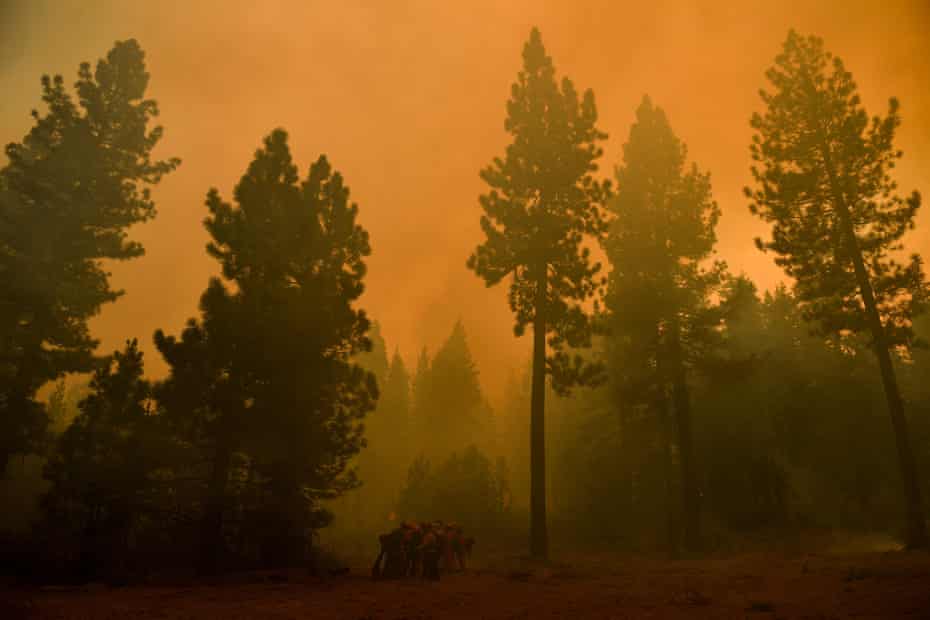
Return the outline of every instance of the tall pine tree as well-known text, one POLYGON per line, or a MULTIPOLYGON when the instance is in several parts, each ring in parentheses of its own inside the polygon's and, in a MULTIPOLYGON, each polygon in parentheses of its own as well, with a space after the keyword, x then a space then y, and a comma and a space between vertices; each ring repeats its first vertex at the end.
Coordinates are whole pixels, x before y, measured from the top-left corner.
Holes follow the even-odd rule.
POLYGON ((710 291, 720 281, 721 265, 708 270, 702 264, 713 252, 719 208, 712 198, 709 175, 700 171, 695 164, 685 167, 687 149, 674 134, 663 111, 646 96, 639 107, 628 140, 623 149, 623 162, 617 169, 617 192, 610 206, 614 216, 604 247, 612 267, 607 298, 611 335, 608 345, 614 359, 610 364, 622 406, 644 404, 663 419, 668 411, 672 416, 680 470, 683 544, 689 549, 697 546, 699 536, 699 493, 694 462, 690 395, 687 375, 691 362, 706 340, 710 291))
POLYGON ((371 349, 368 317, 354 305, 363 291, 364 259, 370 252, 367 232, 357 223, 358 206, 350 202, 348 189, 323 155, 311 167, 305 180, 300 182, 288 148, 286 131, 279 129, 269 135, 235 189, 236 206, 223 201, 216 189, 208 193, 206 226, 212 239, 207 251, 221 263, 223 279, 212 280, 201 301, 202 320, 191 322, 179 340, 157 332, 155 342, 171 366, 171 375, 160 391, 163 402, 212 448, 212 465, 204 514, 205 568, 213 567, 219 550, 233 453, 247 455, 252 479, 257 483, 258 537, 268 562, 290 561, 309 541, 309 532, 327 522, 318 500, 336 496, 356 485, 355 473, 347 464, 364 444, 362 420, 373 407, 378 394, 374 376, 351 361, 354 355, 371 349))
POLYGON ((892 358, 894 347, 907 346, 912 340, 911 320, 924 282, 921 259, 916 255, 904 264, 893 258, 893 252, 902 249, 901 238, 912 226, 921 201, 917 191, 902 199, 890 172, 903 154, 893 144, 900 121, 898 100, 891 98, 886 117, 869 118, 861 103, 853 77, 840 60, 826 51, 820 37, 804 37, 791 30, 774 65, 765 73, 771 87, 760 92, 766 110, 751 117, 754 133, 751 148, 756 189, 746 189, 751 211, 773 225, 770 241, 756 241, 760 249, 776 253, 775 261, 795 282, 795 290, 808 319, 817 320, 825 333, 862 332, 870 334, 895 436, 907 513, 907 544, 912 547, 927 547, 928 539, 915 463, 908 433, 905 412, 892 358))
POLYGON ((156 102, 145 97, 149 79, 142 50, 134 39, 118 42, 92 70, 90 63, 81 63, 75 85, 76 99, 68 90, 61 75, 42 77, 42 100, 49 110, 44 115, 33 110, 34 126, 21 142, 6 145, 8 164, 0 170, 0 474, 12 454, 31 450, 44 431, 47 416, 35 396, 41 386, 68 373, 91 371, 96 343, 86 324, 106 303, 115 301, 123 292, 112 289, 102 259, 128 260, 143 255, 142 245, 127 238, 127 229, 156 215, 150 188, 179 164, 179 159, 153 160, 150 153, 162 137, 162 127, 149 127, 159 111, 156 102))
POLYGON ((594 297, 603 281, 597 277, 601 265, 591 261, 585 237, 599 237, 605 229, 602 206, 610 188, 593 177, 602 150, 597 143, 607 136, 596 128, 597 114, 592 90, 580 95, 567 77, 557 83, 552 59, 546 54, 539 30, 534 28, 523 50, 523 67, 512 87, 504 129, 514 137, 503 158, 497 158, 480 174, 491 190, 480 199, 482 209, 481 226, 486 238, 468 260, 468 266, 491 287, 510 277, 509 304, 515 316, 515 335, 521 336, 528 325, 534 327, 531 417, 531 555, 542 559, 549 555, 546 519, 545 429, 544 414, 545 378, 548 373, 555 389, 564 394, 575 385, 589 383, 600 377, 600 369, 565 349, 590 346, 591 326, 583 305, 594 297))

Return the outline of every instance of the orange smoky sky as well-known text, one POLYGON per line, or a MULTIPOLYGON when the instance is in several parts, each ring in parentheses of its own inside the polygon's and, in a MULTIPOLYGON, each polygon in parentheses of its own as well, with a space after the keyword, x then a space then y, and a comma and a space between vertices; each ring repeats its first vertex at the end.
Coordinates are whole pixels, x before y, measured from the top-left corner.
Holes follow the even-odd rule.
MULTIPOLYGON (((156 327, 175 334, 196 311, 198 298, 217 265, 205 255, 204 196, 213 185, 227 198, 265 135, 278 125, 290 131, 292 151, 303 173, 321 152, 344 174, 374 247, 362 306, 381 324, 388 344, 412 364, 419 347, 435 350, 459 317, 465 324, 486 390, 498 401, 509 371, 525 361, 530 338, 514 339, 504 286, 488 290, 464 265, 480 237, 478 196, 484 189, 477 173, 508 143, 503 127, 506 99, 521 62, 520 52, 532 26, 538 26, 558 72, 596 94, 601 128, 609 134, 600 172, 611 175, 641 97, 647 93, 666 111, 694 161, 712 173, 715 195, 722 208, 718 252, 734 271, 747 273, 765 290, 783 278, 770 257, 755 250, 752 239, 767 228, 749 214, 741 190, 749 181, 749 116, 759 108, 758 89, 789 28, 820 35, 855 74, 870 112, 884 113, 889 95, 901 98, 903 121, 898 144, 906 153, 897 175, 903 190, 930 193, 930 1, 653 1, 352 1, 13 1, 0 1, 0 140, 20 140, 30 126, 29 111, 39 105, 39 76, 59 72, 72 82, 79 61, 101 58, 115 41, 135 37, 147 52, 151 96, 159 101, 165 134, 158 154, 183 158, 183 165, 156 189, 158 218, 131 231, 148 249, 145 258, 113 266, 114 281, 127 295, 105 308, 92 325, 105 353, 133 336, 145 343, 150 374, 160 376, 166 369, 150 343, 156 327)), ((925 209, 906 242, 909 249, 930 256, 930 218, 925 209)))

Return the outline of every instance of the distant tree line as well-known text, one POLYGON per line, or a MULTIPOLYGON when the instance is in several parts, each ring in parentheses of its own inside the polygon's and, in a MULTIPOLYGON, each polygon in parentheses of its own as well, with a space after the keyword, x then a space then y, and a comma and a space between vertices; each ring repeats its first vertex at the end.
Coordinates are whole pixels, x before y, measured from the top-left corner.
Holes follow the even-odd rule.
POLYGON ((371 537, 395 526, 404 519, 428 520, 442 517, 448 521, 465 521, 473 533, 493 534, 510 513, 498 503, 490 502, 487 483, 498 489, 509 488, 509 469, 502 452, 502 443, 510 440, 499 433, 498 420, 480 386, 479 373, 471 352, 464 324, 457 320, 446 339, 431 356, 425 348, 420 351, 414 371, 409 373, 399 351, 395 350, 388 363, 387 347, 379 325, 375 324, 371 332, 373 350, 357 357, 358 363, 373 372, 383 389, 377 407, 368 417, 366 428, 367 447, 356 459, 361 486, 330 506, 342 517, 334 526, 333 538, 348 543, 348 539, 371 537), (451 506, 474 506, 458 516, 451 506), (444 501, 433 492, 445 487, 444 501), (480 512, 473 523, 464 518, 480 512), (454 495, 456 501, 445 501, 454 495))

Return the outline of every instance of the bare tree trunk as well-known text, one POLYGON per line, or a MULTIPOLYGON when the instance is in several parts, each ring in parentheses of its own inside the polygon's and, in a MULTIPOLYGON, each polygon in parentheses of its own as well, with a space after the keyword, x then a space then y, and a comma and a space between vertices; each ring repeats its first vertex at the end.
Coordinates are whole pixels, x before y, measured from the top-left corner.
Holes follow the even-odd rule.
POLYGON ((8 449, 4 446, 0 446, 0 480, 4 480, 6 478, 8 471, 9 463, 11 459, 12 451, 8 449))
POLYGON ((223 544, 222 536, 224 512, 229 475, 232 457, 232 451, 228 441, 221 439, 218 444, 212 465, 211 475, 207 492, 208 496, 205 505, 201 523, 201 546, 199 562, 199 568, 202 573, 209 574, 215 573, 219 567, 219 559, 223 544))
POLYGON ((824 143, 823 154, 837 213, 845 236, 873 341, 873 350, 878 361, 882 381, 896 442, 901 477, 905 496, 907 519, 906 543, 909 548, 923 549, 928 547, 928 538, 916 466, 910 442, 903 402, 889 351, 889 344, 877 307, 869 275, 864 263, 846 197, 839 187, 833 166, 829 147, 824 143))
POLYGON ((538 559, 548 559, 548 539, 546 509, 545 421, 544 407, 545 403, 546 341, 546 321, 545 316, 547 277, 546 269, 544 266, 537 278, 537 287, 535 307, 532 381, 530 438, 531 484, 531 556, 538 559))
POLYGON ((672 327, 671 342, 673 385, 673 404, 678 447, 681 481, 683 532, 683 547, 688 550, 696 550, 700 544, 700 510, 693 452, 693 440, 691 420, 690 394, 688 390, 686 372, 681 347, 679 326, 677 324, 672 327))
POLYGON ((677 555, 680 543, 678 514, 679 510, 675 492, 673 456, 673 426, 666 397, 663 393, 659 408, 661 435, 661 451, 662 473, 664 481, 664 497, 666 512, 666 533, 668 550, 670 554, 677 555))
POLYGON ((669 404, 669 400, 665 387, 666 361, 661 351, 656 357, 657 377, 661 391, 655 403, 656 412, 659 421, 660 443, 662 474, 664 481, 664 497, 666 512, 666 533, 668 552, 674 555, 678 553, 680 544, 678 512, 679 508, 675 494, 673 454, 674 431, 669 404))

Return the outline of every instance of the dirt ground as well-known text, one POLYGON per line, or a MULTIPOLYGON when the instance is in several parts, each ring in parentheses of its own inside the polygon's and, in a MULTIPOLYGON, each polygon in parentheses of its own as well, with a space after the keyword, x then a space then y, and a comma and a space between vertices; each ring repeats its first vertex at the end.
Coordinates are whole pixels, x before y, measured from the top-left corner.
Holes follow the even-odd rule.
POLYGON ((98 584, 81 587, 6 587, 0 591, 0 619, 28 618, 97 619, 109 618, 209 618, 213 619, 286 618, 417 620, 431 618, 469 619, 494 618, 803 618, 807 619, 860 618, 930 618, 930 553, 875 552, 812 555, 758 554, 684 560, 612 555, 567 557, 545 568, 529 566, 516 559, 478 559, 481 566, 463 574, 446 575, 438 584, 414 580, 373 582, 361 567, 344 576, 320 579, 298 572, 239 575, 210 583, 164 584, 112 588, 98 584))

